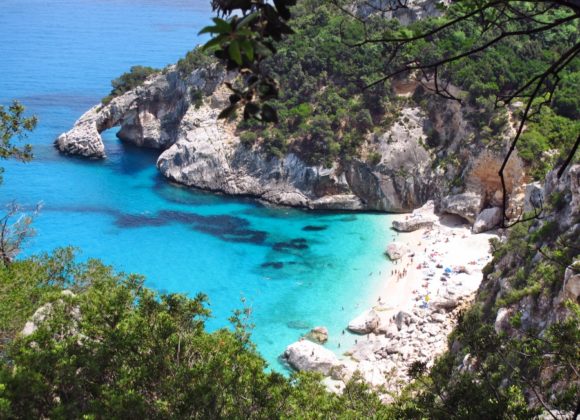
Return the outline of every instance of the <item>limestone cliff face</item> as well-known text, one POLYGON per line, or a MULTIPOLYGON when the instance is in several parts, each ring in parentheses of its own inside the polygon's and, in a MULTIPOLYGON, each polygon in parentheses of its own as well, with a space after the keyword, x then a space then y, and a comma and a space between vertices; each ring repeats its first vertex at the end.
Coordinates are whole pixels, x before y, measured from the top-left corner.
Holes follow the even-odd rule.
MULTIPOLYGON (((228 91, 224 83, 234 78, 217 64, 196 69, 186 78, 173 68, 152 76, 141 86, 114 99, 107 105, 97 105, 85 113, 69 131, 59 136, 54 145, 62 152, 92 158, 106 158, 106 151, 100 133, 113 127, 120 127, 117 135, 120 139, 138 145, 162 150, 156 165, 162 174, 173 181, 192 187, 234 195, 253 196, 272 203, 313 209, 362 210, 393 212, 408 212, 423 205, 428 199, 434 199, 440 210, 458 214, 473 223, 485 208, 498 205, 497 192, 498 178, 490 181, 496 172, 488 174, 478 168, 491 168, 485 149, 472 145, 473 131, 465 115, 469 111, 455 102, 442 100, 432 95, 425 96, 428 106, 424 109, 411 105, 402 108, 392 126, 383 132, 369 135, 360 158, 334 163, 331 168, 309 165, 294 152, 280 158, 267 155, 257 147, 250 147, 241 143, 233 124, 217 120, 218 113, 228 104, 228 91), (476 181, 456 185, 456 179, 476 181), (374 160, 363 158, 373 152, 374 160)), ((416 85, 404 95, 413 94, 416 85)))
POLYGON ((230 128, 214 119, 223 105, 224 92, 216 92, 213 104, 206 104, 199 109, 190 108, 184 117, 175 143, 160 155, 157 165, 162 174, 175 181, 189 186, 236 195, 251 195, 273 203, 317 209, 372 210, 398 212, 407 211, 422 204, 429 197, 428 168, 431 162, 429 153, 419 144, 422 134, 420 110, 416 109, 406 109, 403 114, 409 123, 396 123, 391 130, 376 140, 383 157, 378 165, 374 165, 358 160, 328 168, 308 165, 292 152, 282 159, 268 156, 255 149, 249 148, 241 144, 230 128))
POLYGON ((154 75, 141 86, 114 99, 107 105, 96 105, 79 118, 72 129, 58 137, 54 145, 63 153, 93 158, 104 158, 106 154, 100 133, 113 127, 120 126, 117 136, 121 139, 145 147, 164 149, 174 143, 181 119, 192 103, 192 97, 197 92, 207 95, 211 94, 224 79, 225 73, 221 68, 215 66, 196 70, 185 80, 174 70, 170 70, 165 73, 154 75))
MULTIPOLYGON (((494 259, 484 270, 484 277, 475 299, 476 305, 481 308, 481 325, 489 325, 499 335, 508 340, 517 340, 529 337, 548 337, 551 326, 574 318, 574 310, 568 304, 580 304, 580 180, 580 164, 572 165, 558 180, 555 170, 548 174, 541 189, 548 209, 542 218, 509 230, 507 236, 494 254, 494 259)), ((530 405, 539 406, 542 399, 548 406, 562 403, 559 399, 566 392, 580 385, 579 375, 566 372, 567 365, 552 363, 552 356, 547 354, 535 370, 529 372, 524 390, 530 405)), ((452 373, 452 377, 485 362, 481 354, 475 357, 467 352, 473 352, 475 348, 472 341, 460 339, 453 344, 452 355, 456 362, 457 369, 452 373)), ((515 358, 511 363, 525 365, 528 360, 515 358)), ((505 383, 509 383, 510 378, 504 378, 505 383)), ((576 367, 577 357, 572 366, 576 367)), ((577 404, 577 396, 573 404, 577 404)))
POLYGON ((59 136, 55 143, 56 147, 64 153, 94 158, 106 158, 106 152, 100 132, 119 125, 118 138, 145 147, 162 149, 157 165, 161 173, 168 178, 188 186, 235 195, 254 196, 272 203, 316 209, 365 210, 404 212, 420 206, 433 195, 432 155, 423 145, 426 116, 419 108, 404 108, 400 117, 388 131, 374 137, 370 146, 382 155, 380 162, 372 164, 360 158, 342 164, 336 163, 330 168, 308 165, 293 152, 281 159, 267 155, 256 148, 247 147, 240 142, 232 125, 217 120, 217 116, 227 102, 228 93, 223 83, 230 77, 219 66, 195 70, 188 78, 184 79, 173 69, 152 77, 143 85, 115 99, 110 104, 94 106, 81 117, 70 131, 59 136))

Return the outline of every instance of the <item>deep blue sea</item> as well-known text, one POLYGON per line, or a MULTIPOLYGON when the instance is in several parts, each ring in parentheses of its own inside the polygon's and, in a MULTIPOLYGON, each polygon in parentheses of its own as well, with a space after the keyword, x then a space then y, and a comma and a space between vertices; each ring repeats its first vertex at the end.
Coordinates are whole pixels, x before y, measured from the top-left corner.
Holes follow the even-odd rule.
POLYGON ((233 310, 242 307, 241 298, 252 308, 253 338, 272 368, 281 369, 277 359, 285 347, 316 325, 326 325, 330 330, 330 349, 345 348, 353 337, 340 334, 350 319, 370 305, 373 292, 390 267, 381 252, 389 241, 389 215, 376 214, 316 213, 284 208, 271 208, 249 199, 238 199, 185 189, 166 182, 154 168, 158 151, 143 150, 119 142, 112 131, 105 133, 108 160, 90 161, 60 156, 52 146, 53 140, 72 125, 81 114, 110 92, 110 81, 136 64, 161 67, 174 62, 203 40, 196 33, 211 20, 209 0, 0 0, 0 105, 18 99, 40 120, 37 129, 28 138, 34 149, 34 161, 25 164, 8 161, 0 162, 5 169, 4 181, 0 188, 0 206, 12 201, 31 207, 42 201, 42 211, 34 223, 38 234, 28 242, 23 256, 69 245, 79 247, 81 259, 96 257, 122 271, 145 274, 149 286, 164 292, 207 293, 213 315, 208 325, 212 329, 225 326, 233 310))

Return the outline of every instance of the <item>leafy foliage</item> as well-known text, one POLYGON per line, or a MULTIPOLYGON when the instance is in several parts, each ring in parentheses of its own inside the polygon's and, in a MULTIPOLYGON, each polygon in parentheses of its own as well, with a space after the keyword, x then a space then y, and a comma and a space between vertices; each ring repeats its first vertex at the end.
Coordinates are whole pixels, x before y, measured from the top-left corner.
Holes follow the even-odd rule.
POLYGON ((287 378, 277 373, 265 371, 266 364, 250 341, 245 310, 232 316, 233 330, 223 329, 210 333, 204 330, 204 321, 210 315, 205 296, 199 295, 192 299, 176 294, 159 294, 143 286, 143 277, 119 274, 95 260, 75 264, 72 249, 61 249, 54 254, 18 261, 8 266, 0 264, 0 321, 2 337, 0 368, 0 417, 6 418, 191 418, 354 418, 359 416, 389 418, 388 409, 368 387, 355 379, 349 385, 343 397, 327 393, 316 375, 297 374, 287 378), (44 320, 36 319, 36 330, 27 337, 18 333, 40 306, 45 304, 44 320), (71 290, 74 294, 62 294, 63 289, 71 290))
POLYGON ((265 122, 278 122, 277 111, 266 102, 278 96, 278 86, 276 81, 262 72, 260 65, 265 58, 277 52, 273 42, 282 40, 283 36, 294 32, 286 23, 291 18, 290 7, 296 5, 296 0, 276 0, 272 3, 264 0, 244 0, 238 1, 214 0, 211 7, 223 17, 230 16, 227 20, 220 17, 213 18, 214 25, 203 28, 199 34, 210 33, 216 35, 204 45, 204 49, 213 51, 216 57, 225 61, 227 70, 237 69, 244 74, 243 81, 236 86, 227 84, 231 90, 230 105, 220 113, 219 118, 229 118, 243 106, 244 119, 254 119, 265 122))
POLYGON ((207 66, 216 62, 215 58, 210 55, 200 47, 197 47, 187 53, 185 57, 179 59, 176 66, 181 75, 186 76, 190 74, 194 70, 198 68, 202 68, 207 66))
POLYGON ((102 99, 102 103, 106 105, 111 102, 114 98, 120 96, 129 91, 143 84, 146 79, 153 74, 154 74, 160 71, 151 67, 143 66, 132 66, 130 70, 111 82, 112 89, 109 95, 102 99))
POLYGON ((532 119, 527 129, 522 135, 518 147, 518 154, 530 165, 530 172, 535 180, 543 180, 548 171, 552 169, 557 161, 561 161, 570 151, 575 141, 580 135, 580 120, 574 120, 555 114, 550 108, 544 108, 541 113, 532 119))
MULTIPOLYGON (((14 158, 26 162, 32 158, 32 147, 27 144, 22 147, 16 146, 12 141, 14 137, 21 139, 29 132, 33 130, 37 123, 37 117, 24 117, 25 107, 15 100, 12 104, 7 107, 0 105, 0 159, 14 158)), ((4 169, 0 168, 0 183, 2 179, 1 174, 4 169)))

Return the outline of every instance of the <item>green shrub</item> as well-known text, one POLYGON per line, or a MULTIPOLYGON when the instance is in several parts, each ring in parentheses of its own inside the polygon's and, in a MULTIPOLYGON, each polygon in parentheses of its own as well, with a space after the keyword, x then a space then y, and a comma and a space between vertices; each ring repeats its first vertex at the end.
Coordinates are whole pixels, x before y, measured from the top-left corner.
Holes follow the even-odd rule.
POLYGON ((240 142, 246 146, 251 146, 257 142, 258 137, 256 133, 251 131, 245 131, 240 134, 240 142))
POLYGON ((381 162, 382 156, 379 152, 373 151, 369 153, 368 158, 369 163, 373 165, 377 165, 381 162))
POLYGON ((113 88, 108 96, 102 99, 102 104, 107 105, 113 99, 143 84, 144 81, 151 75, 159 72, 159 70, 151 67, 141 66, 132 66, 129 72, 125 73, 118 78, 113 80, 111 84, 113 88))
POLYGON ((192 89, 190 93, 190 99, 195 108, 199 108, 203 103, 203 93, 201 90, 197 89, 192 89))
POLYGON ((198 47, 188 52, 185 57, 178 60, 176 67, 180 74, 185 77, 192 73, 196 69, 210 65, 217 62, 217 60, 207 52, 198 47))

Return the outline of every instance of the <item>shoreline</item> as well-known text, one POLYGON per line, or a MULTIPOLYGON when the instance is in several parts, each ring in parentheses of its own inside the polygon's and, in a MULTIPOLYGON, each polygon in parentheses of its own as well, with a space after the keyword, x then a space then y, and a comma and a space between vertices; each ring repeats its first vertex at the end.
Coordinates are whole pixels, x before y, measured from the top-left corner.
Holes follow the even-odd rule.
POLYGON ((340 363, 346 367, 347 374, 326 381, 327 387, 340 391, 353 372, 358 370, 368 383, 376 387, 383 387, 386 392, 383 397, 388 402, 396 391, 409 382, 408 369, 414 361, 422 361, 430 368, 437 356, 447 350, 447 337, 455 325, 458 312, 471 302, 482 281, 482 269, 491 259, 489 239, 497 237, 496 233, 485 233, 473 234, 470 224, 456 215, 436 215, 432 206, 428 204, 411 214, 394 215, 391 222, 406 222, 415 218, 434 221, 431 227, 424 227, 408 232, 395 232, 392 243, 401 245, 400 251, 401 257, 392 261, 392 272, 375 291, 376 303, 365 313, 378 315, 377 326, 365 334, 360 335, 355 345, 339 357, 340 363))
MULTIPOLYGON (((433 228, 420 228, 411 232, 395 232, 394 241, 405 245, 408 251, 400 259, 392 261, 393 269, 400 272, 405 269, 405 275, 400 276, 396 273, 389 276, 379 287, 375 292, 377 304, 372 308, 383 312, 410 310, 417 306, 419 301, 418 297, 436 297, 442 294, 445 283, 439 281, 446 268, 450 268, 453 274, 453 267, 465 267, 467 272, 455 274, 461 277, 453 277, 465 286, 462 291, 475 292, 481 282, 481 270, 491 259, 491 254, 489 248, 489 239, 498 236, 494 233, 472 233, 470 224, 458 216, 450 215, 437 215, 430 213, 436 216, 433 228), (425 281, 428 277, 425 272, 430 269, 436 272, 430 277, 434 280, 425 281), (441 264, 441 268, 436 267, 441 264)), ((405 219, 409 215, 394 215, 393 221, 405 219)), ((449 280, 446 284, 457 284, 449 280)))
POLYGON ((386 403, 405 385, 409 383, 408 368, 418 360, 430 368, 437 356, 447 350, 447 337, 456 324, 457 314, 471 302, 482 281, 482 269, 491 259, 489 239, 498 235, 494 232, 473 234, 469 223, 457 216, 435 214, 432 203, 428 204, 410 214, 395 214, 388 222, 392 225, 398 222, 421 222, 421 228, 407 232, 395 232, 391 238, 392 243, 385 243, 382 252, 389 248, 389 252, 393 254, 391 272, 386 273, 373 292, 373 304, 350 322, 347 330, 355 339, 353 345, 341 354, 337 354, 322 346, 303 339, 287 347, 286 356, 289 363, 299 370, 313 370, 325 374, 324 384, 331 392, 341 392, 348 381, 357 370, 364 381, 379 390, 386 403), (299 363, 293 363, 293 359, 301 358, 299 363))

